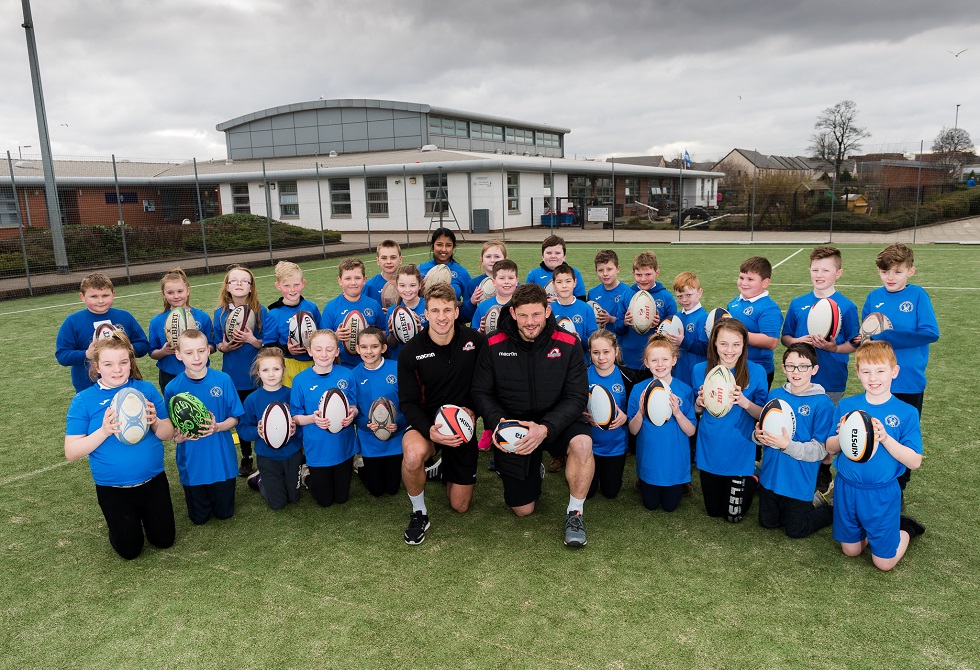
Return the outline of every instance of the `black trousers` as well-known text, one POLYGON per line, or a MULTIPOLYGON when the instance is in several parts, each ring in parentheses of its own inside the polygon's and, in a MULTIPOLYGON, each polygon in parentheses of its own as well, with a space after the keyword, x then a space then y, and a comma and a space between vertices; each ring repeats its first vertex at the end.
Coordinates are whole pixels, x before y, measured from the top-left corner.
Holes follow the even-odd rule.
POLYGON ((737 523, 743 520, 751 507, 753 499, 758 483, 754 477, 748 476, 732 476, 718 475, 700 470, 700 479, 706 512, 712 517, 721 517, 732 523, 737 523))
POLYGON ((157 548, 168 548, 173 545, 175 538, 175 521, 168 480, 165 473, 161 473, 140 486, 126 488, 96 485, 97 498, 108 527, 110 545, 122 557, 130 561, 141 554, 144 544, 144 539, 157 548))

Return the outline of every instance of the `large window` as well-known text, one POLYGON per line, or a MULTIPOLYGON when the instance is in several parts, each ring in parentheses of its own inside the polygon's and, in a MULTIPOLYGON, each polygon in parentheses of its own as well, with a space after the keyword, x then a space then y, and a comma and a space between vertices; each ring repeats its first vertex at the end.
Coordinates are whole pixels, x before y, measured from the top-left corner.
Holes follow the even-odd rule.
POLYGON ((331 217, 350 217, 352 213, 351 206, 350 180, 347 178, 335 178, 329 180, 331 211, 331 217))
POLYGON ((540 132, 536 133, 535 143, 539 146, 557 147, 560 146, 560 137, 557 133, 540 132))
POLYGON ((251 213, 248 183, 232 183, 231 187, 234 213, 243 213, 247 214, 251 213))
POLYGON ((444 172, 441 176, 441 182, 440 184, 439 174, 428 174, 423 176, 425 195, 425 214, 430 215, 448 211, 448 190, 447 186, 448 182, 447 176, 444 172))
POLYGON ((278 186, 280 213, 280 217, 299 217, 299 203, 297 185, 297 181, 279 181, 278 186))
POLYGON ((19 207, 14 197, 13 188, 8 186, 0 186, 0 227, 17 227, 20 222, 19 207))
POLYGON ((439 135, 462 137, 468 137, 467 121, 438 117, 429 116, 429 133, 439 135))
POLYGON ((517 172, 507 172, 507 204, 508 212, 520 212, 520 174, 517 172))
POLYGON ((389 212, 388 206, 387 177, 369 177, 367 180, 367 190, 368 212, 369 216, 386 217, 389 212))
POLYGON ((585 199, 588 205, 605 205, 612 204, 612 183, 609 177, 576 176, 569 179, 569 186, 570 196, 575 199, 585 199))
POLYGON ((504 137, 503 128, 504 127, 490 124, 474 123, 470 123, 471 129, 470 137, 473 139, 480 139, 502 141, 504 137))
POLYGON ((534 144, 534 131, 508 127, 506 129, 506 141, 522 144, 534 144))
POLYGON ((625 205, 633 204, 639 200, 639 185, 640 181, 639 177, 625 177, 625 205))

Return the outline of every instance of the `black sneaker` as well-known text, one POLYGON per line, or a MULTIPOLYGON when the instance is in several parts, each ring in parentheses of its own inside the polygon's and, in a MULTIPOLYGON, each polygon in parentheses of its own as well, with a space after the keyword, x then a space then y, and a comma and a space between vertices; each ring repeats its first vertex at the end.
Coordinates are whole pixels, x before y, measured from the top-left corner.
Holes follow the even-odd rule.
POLYGON ((246 481, 249 488, 256 491, 260 491, 260 472, 256 471, 247 477, 246 481))
POLYGON ((416 511, 411 514, 409 524, 404 534, 404 539, 406 544, 413 545, 421 544, 425 539, 425 533, 430 527, 429 517, 421 511, 416 511))
POLYGON ((822 493, 826 493, 830 487, 832 482, 832 473, 830 464, 820 464, 816 481, 816 491, 822 493))
POLYGON ((905 531, 909 534, 910 539, 925 533, 925 527, 910 516, 904 515, 900 517, 900 529, 905 531))
POLYGON ((252 474, 255 470, 253 459, 252 457, 242 457, 240 462, 239 475, 242 477, 247 477, 252 474))

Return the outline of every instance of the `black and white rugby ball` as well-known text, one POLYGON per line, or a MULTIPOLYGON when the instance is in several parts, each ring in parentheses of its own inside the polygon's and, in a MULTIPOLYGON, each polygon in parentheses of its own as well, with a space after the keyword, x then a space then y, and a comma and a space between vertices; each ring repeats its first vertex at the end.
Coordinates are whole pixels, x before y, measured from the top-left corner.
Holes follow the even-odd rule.
POLYGON ((484 328, 484 333, 490 333, 497 330, 503 307, 497 303, 488 309, 485 315, 484 328))
POLYGON ((768 401, 763 408, 759 418, 760 428, 765 432, 781 438, 784 428, 789 436, 792 440, 796 429, 796 417, 792 407, 784 400, 776 398, 768 401))
POLYGON ((595 424, 602 430, 607 430, 616 417, 616 405, 614 397, 610 391, 600 384, 590 385, 587 409, 595 424))
POLYGON ((116 332, 115 326, 109 323, 100 323, 95 329, 93 337, 93 341, 97 341, 103 339, 107 339, 115 336, 116 332))
POLYGON ((304 310, 298 310, 294 315, 289 318, 288 325, 288 340, 290 344, 297 345, 305 349, 309 348, 311 339, 313 334, 317 329, 317 323, 311 314, 304 310))
POLYGON ((231 310, 228 314, 225 321, 225 339, 230 342, 234 337, 235 333, 247 330, 253 330, 255 326, 255 313, 246 305, 240 305, 231 310))
POLYGON ((642 407, 647 418, 656 426, 663 426, 672 417, 672 410, 670 404, 670 398, 671 392, 670 388, 661 381, 656 379, 651 381, 641 397, 642 407))
POLYGON ((494 431, 492 437, 493 441, 498 447, 504 451, 512 453, 517 447, 516 443, 526 437, 528 432, 525 426, 514 420, 501 420, 494 431))
POLYGON ((261 418, 266 443, 270 448, 278 450, 287 444, 290 438, 289 434, 292 418, 288 406, 282 402, 273 402, 266 407, 261 418))
POLYGON ((368 422, 378 424, 378 427, 372 432, 377 439, 385 441, 391 438, 392 433, 388 428, 388 424, 395 424, 397 420, 397 411, 392 401, 386 397, 382 397, 375 400, 371 405, 368 412, 368 422))
POLYGON ((350 410, 349 402, 343 391, 338 388, 330 388, 322 395, 318 405, 320 416, 329 419, 329 432, 334 433, 340 432, 343 428, 342 422, 347 416, 350 410))
POLYGON ((389 331, 400 343, 405 344, 415 337, 421 329, 421 324, 417 314, 414 311, 403 305, 400 305, 391 311, 389 318, 389 331))
POLYGON ((856 410, 846 414, 839 430, 839 440, 842 454, 851 461, 862 463, 871 459, 876 451, 878 444, 875 438, 873 425, 871 416, 863 410, 856 410))
POLYGON ((705 329, 706 335, 710 338, 711 333, 716 322, 726 318, 731 318, 730 312, 723 308, 716 308, 710 311, 709 310, 705 323, 705 329))

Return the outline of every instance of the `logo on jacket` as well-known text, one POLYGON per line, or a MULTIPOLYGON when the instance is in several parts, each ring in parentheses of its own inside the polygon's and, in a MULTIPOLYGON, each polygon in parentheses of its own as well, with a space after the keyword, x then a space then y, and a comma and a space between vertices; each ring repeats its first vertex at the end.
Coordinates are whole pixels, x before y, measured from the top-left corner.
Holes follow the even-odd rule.
POLYGON ((507 357, 515 357, 518 355, 517 352, 510 352, 500 351, 502 352, 498 352, 498 356, 507 357))
POLYGON ((558 347, 554 347, 547 355, 547 358, 552 359, 556 359, 561 357, 561 352, 558 347))
POLYGON ((467 341, 462 348, 463 353, 464 352, 471 351, 475 349, 475 344, 471 341, 467 341))
POLYGON ((903 301, 899 306, 899 310, 904 313, 909 313, 913 311, 914 307, 912 301, 903 301))
POLYGON ((435 357, 435 353, 434 352, 430 352, 430 353, 421 354, 416 356, 416 360, 423 360, 429 358, 435 357))
POLYGON ((895 428, 900 425, 900 421, 897 415, 891 414, 885 418, 885 423, 888 427, 895 428))

